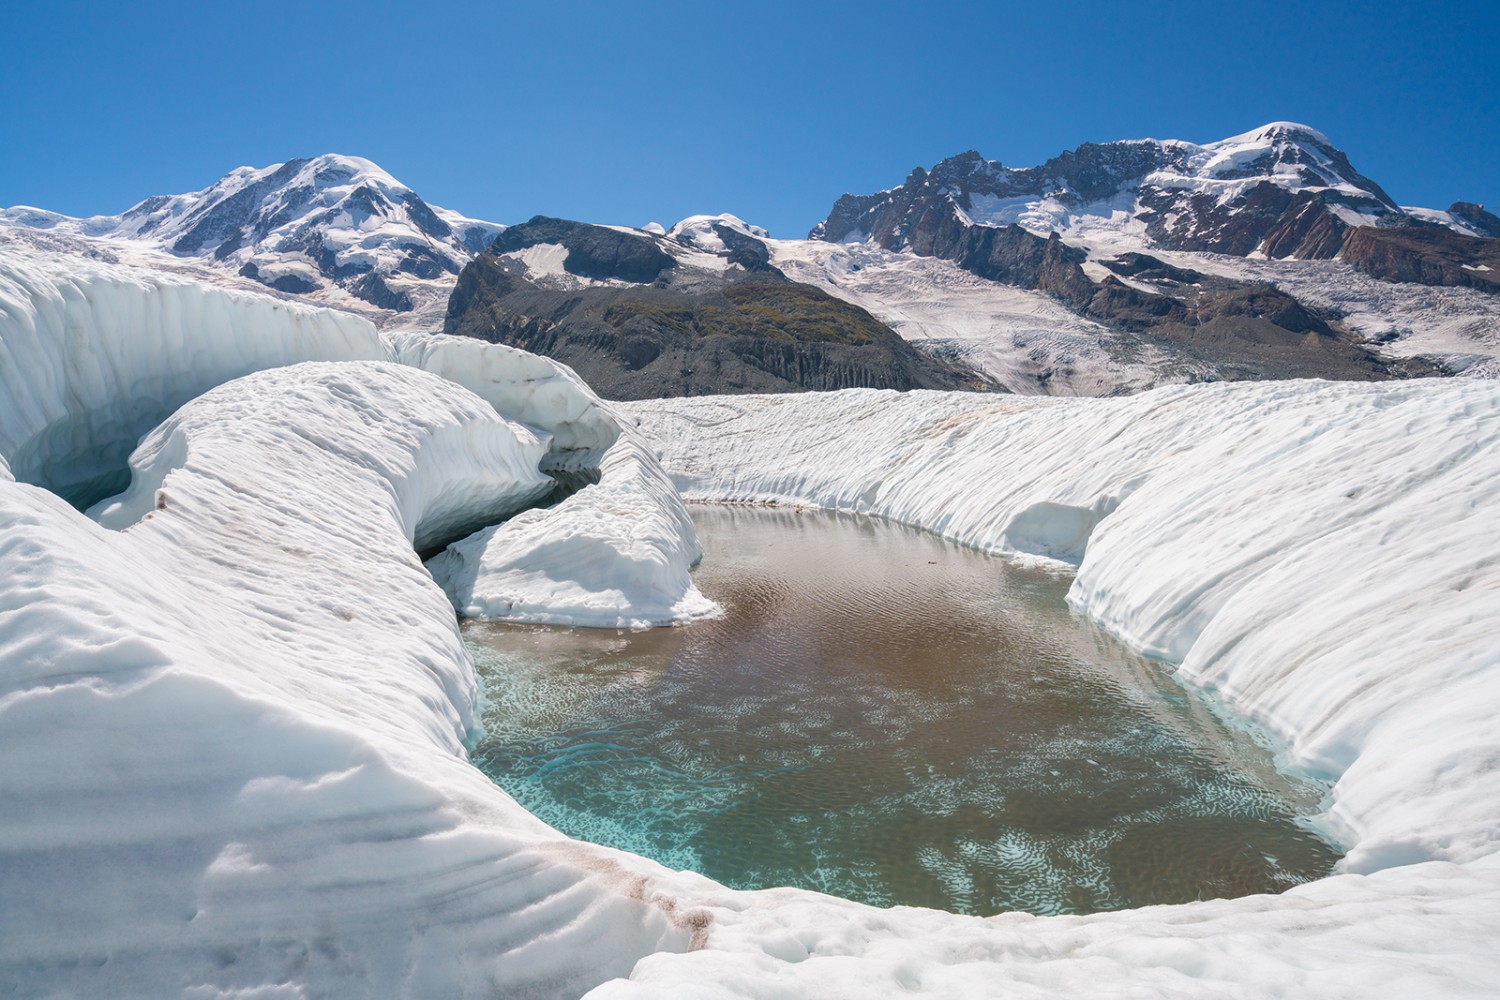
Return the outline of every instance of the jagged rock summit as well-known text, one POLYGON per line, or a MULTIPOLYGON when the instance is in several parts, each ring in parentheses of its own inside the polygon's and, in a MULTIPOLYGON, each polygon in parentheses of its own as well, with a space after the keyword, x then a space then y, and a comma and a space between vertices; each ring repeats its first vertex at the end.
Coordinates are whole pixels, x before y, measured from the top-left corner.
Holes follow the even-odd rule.
POLYGON ((1374 181, 1359 172, 1325 134, 1299 123, 1276 122, 1209 144, 1149 139, 1084 144, 1035 167, 1011 168, 971 151, 941 161, 930 171, 916 168, 901 187, 869 195, 843 195, 809 238, 843 242, 873 241, 889 249, 912 249, 921 254, 932 233, 950 216, 963 225, 1016 226, 1042 236, 1055 232, 1067 241, 1140 249, 1153 248, 1281 258, 1331 258, 1339 253, 1349 228, 1435 223, 1469 235, 1478 235, 1459 204, 1448 212, 1404 210, 1374 181))

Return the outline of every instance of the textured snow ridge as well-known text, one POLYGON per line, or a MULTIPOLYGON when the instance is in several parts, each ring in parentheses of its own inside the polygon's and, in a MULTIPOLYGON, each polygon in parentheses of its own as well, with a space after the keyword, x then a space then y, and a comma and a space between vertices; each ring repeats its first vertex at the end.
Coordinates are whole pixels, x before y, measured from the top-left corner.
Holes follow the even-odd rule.
POLYGON ((146 438, 133 458, 132 489, 96 508, 110 532, 36 486, 0 483, 0 797, 8 804, 0 824, 0 981, 21 984, 21 995, 138 996, 433 996, 580 991, 628 969, 650 950, 687 947, 692 931, 650 887, 652 865, 570 841, 536 821, 465 761, 476 683, 449 604, 412 549, 517 509, 552 486, 535 468, 545 442, 467 390, 431 374, 386 362, 323 362, 258 372, 201 395, 146 438))
POLYGON ((712 943, 733 955, 656 956, 636 967, 637 984, 604 986, 595 995, 854 996, 884 988, 1030 996, 1114 988, 1144 996, 1483 996, 1500 980, 1491 942, 1500 929, 1500 774, 1493 720, 1500 708, 1500 541, 1494 529, 1500 488, 1500 387, 1481 381, 1429 380, 1380 385, 1306 382, 1170 387, 1123 399, 1025 399, 857 390, 842 393, 652 401, 624 405, 689 498, 806 503, 890 517, 996 553, 1066 561, 1078 567, 1069 601, 1286 743, 1285 764, 1334 781, 1320 825, 1349 850, 1340 875, 1276 896, 1061 919, 999 918, 967 924, 909 911, 844 920, 789 895, 716 917, 712 943), (843 957, 789 966, 771 960, 804 953, 843 957), (719 993, 689 989, 695 975, 721 983, 719 993))
POLYGON ((40 251, 16 248, 0 256, 0 456, 15 478, 47 487, 68 499, 91 500, 125 486, 125 460, 141 437, 182 404, 218 384, 260 369, 311 360, 378 360, 387 353, 371 324, 349 315, 303 307, 262 297, 214 290, 183 280, 129 267, 51 257, 40 251))

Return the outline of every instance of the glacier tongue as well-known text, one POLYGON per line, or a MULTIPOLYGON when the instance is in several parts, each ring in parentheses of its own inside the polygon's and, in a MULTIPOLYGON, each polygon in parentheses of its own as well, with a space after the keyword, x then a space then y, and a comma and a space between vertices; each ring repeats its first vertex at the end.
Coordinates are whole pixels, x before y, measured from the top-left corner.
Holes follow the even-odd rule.
POLYGON ((664 401, 612 410, 555 364, 473 342, 380 335, 364 321, 100 263, 15 250, 0 259, 0 803, 0 980, 24 996, 221 997, 580 995, 595 997, 948 996, 1487 996, 1499 976, 1500 861, 1493 735, 1500 603, 1500 541, 1494 533, 1500 389, 1482 382, 1202 386, 1101 401, 872 392, 664 401), (654 449, 681 486, 702 497, 810 502, 900 519, 993 551, 1075 563, 1074 603, 1291 742, 1293 762, 1338 778, 1325 823, 1352 848, 1343 874, 1282 894, 1069 918, 971 918, 909 908, 879 910, 796 889, 746 893, 557 835, 465 761, 475 682, 452 606, 498 602, 628 622, 627 603, 675 619, 708 610, 682 585, 698 544, 654 449), (599 469, 601 479, 563 504, 461 540, 433 562, 450 594, 419 563, 412 544, 437 543, 534 496, 545 470, 599 469), (48 490, 91 500, 125 484, 125 458, 142 434, 133 486, 95 508, 106 529, 48 490))

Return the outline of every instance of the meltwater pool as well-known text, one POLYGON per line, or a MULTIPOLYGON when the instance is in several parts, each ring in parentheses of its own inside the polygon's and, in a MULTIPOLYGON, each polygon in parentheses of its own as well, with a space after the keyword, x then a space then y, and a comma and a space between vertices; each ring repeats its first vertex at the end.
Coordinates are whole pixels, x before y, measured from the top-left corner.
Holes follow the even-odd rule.
POLYGON ((1075 913, 1277 891, 1328 874, 1340 855, 1306 824, 1324 789, 1277 772, 1271 754, 1248 733, 1219 719, 1160 664, 1138 657, 1065 605, 1066 575, 1020 568, 901 526, 822 511, 699 505, 693 511, 706 555, 696 575, 700 588, 726 608, 722 619, 641 633, 466 622, 465 635, 480 671, 485 701, 473 761, 531 811, 569 835, 637 852, 742 889, 793 884, 879 905, 920 905, 982 915, 1008 910, 1075 913))

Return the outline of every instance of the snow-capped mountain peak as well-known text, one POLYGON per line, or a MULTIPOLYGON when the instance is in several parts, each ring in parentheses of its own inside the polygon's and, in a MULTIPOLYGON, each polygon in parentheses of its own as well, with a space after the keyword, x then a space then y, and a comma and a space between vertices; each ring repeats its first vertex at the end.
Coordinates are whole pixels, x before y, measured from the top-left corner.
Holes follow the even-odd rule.
POLYGON ((117 216, 74 219, 24 207, 3 211, 0 220, 68 235, 142 242, 178 257, 203 258, 284 293, 312 294, 336 304, 350 296, 385 310, 402 312, 442 310, 450 280, 505 227, 433 206, 373 162, 356 156, 326 154, 257 168, 240 166, 200 192, 150 197, 117 216))
POLYGON ((733 214, 723 213, 716 215, 694 215, 681 220, 664 233, 667 237, 679 243, 716 253, 728 252, 721 230, 726 229, 743 236, 759 239, 769 239, 769 232, 760 226, 751 225, 733 214))
POLYGON ((1306 141, 1332 149, 1333 144, 1327 135, 1312 127, 1301 123, 1286 121, 1274 121, 1236 136, 1232 136, 1212 145, 1240 145, 1258 143, 1291 142, 1306 141))
POLYGON ((867 196, 845 195, 811 236, 840 242, 873 240, 894 249, 907 244, 912 233, 933 224, 947 202, 963 225, 1018 226, 1040 235, 1051 233, 1121 249, 1156 247, 1247 255, 1258 250, 1272 256, 1328 256, 1337 251, 1343 229, 1406 216, 1380 186, 1360 173, 1323 132, 1294 122, 1274 122, 1210 144, 1151 139, 1084 144, 1035 167, 1012 168, 969 151, 942 161, 928 171, 918 167, 901 187, 867 196))

